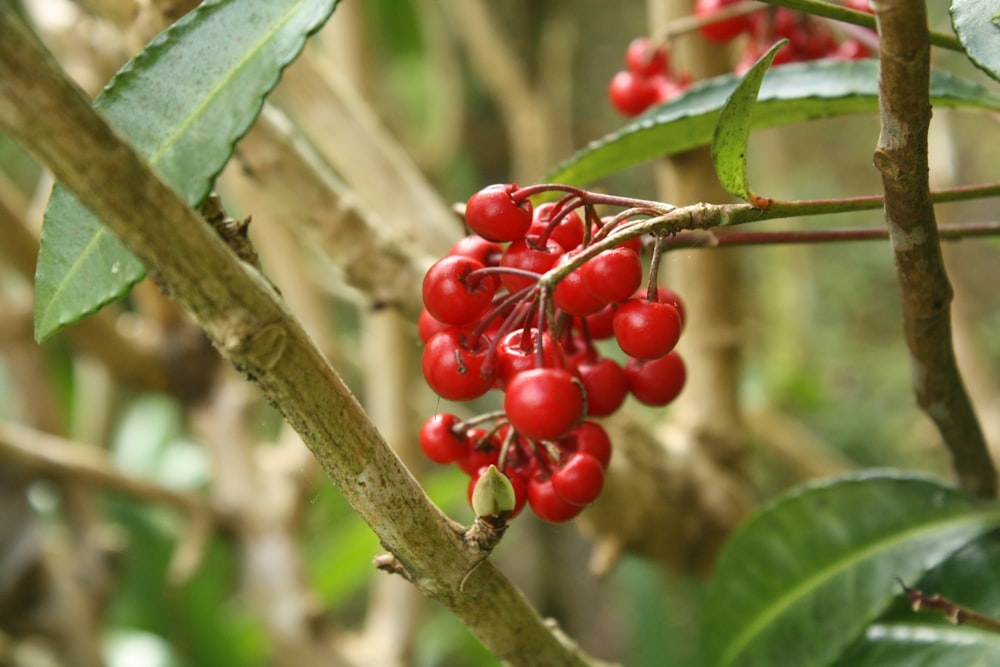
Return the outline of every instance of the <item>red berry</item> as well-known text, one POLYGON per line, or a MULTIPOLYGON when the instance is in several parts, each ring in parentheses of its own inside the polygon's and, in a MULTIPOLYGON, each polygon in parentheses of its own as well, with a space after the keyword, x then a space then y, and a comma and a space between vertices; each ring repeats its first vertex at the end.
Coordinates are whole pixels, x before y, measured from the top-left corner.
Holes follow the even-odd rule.
POLYGON ((603 340, 611 338, 614 334, 613 327, 613 317, 617 307, 613 305, 609 305, 600 311, 585 318, 589 334, 593 340, 603 340))
MULTIPOLYGON (((497 343, 496 358, 496 380, 498 388, 504 389, 514 377, 522 372, 535 368, 537 359, 536 349, 538 342, 538 333, 536 329, 531 329, 526 336, 523 329, 518 329, 507 334, 497 343)), ((560 345, 553 340, 548 332, 542 332, 542 343, 543 365, 547 367, 562 367, 564 363, 563 353, 560 345)))
POLYGON ((499 446, 493 438, 487 437, 487 433, 482 429, 472 429, 466 435, 466 445, 464 455, 456 459, 456 463, 462 471, 469 475, 473 475, 482 468, 497 464, 499 457, 499 446))
MULTIPOLYGON (((596 295, 585 286, 584 270, 591 262, 587 262, 584 266, 573 271, 560 281, 553 292, 553 300, 556 306, 572 316, 584 316, 593 314, 601 310, 608 305, 609 301, 596 295)), ((572 260, 574 254, 568 253, 559 258, 557 266, 572 260)))
POLYGON ((675 351, 657 359, 644 361, 635 359, 629 359, 625 366, 625 371, 628 378, 631 392, 642 403, 657 407, 667 405, 679 395, 686 381, 686 368, 680 355, 675 351))
POLYGON ((454 428, 459 421, 454 414, 442 413, 433 416, 424 423, 419 434, 419 443, 422 450, 429 459, 440 464, 452 463, 465 455, 468 448, 468 443, 464 433, 455 433, 454 428))
MULTIPOLYGON (((705 24, 699 28, 700 33, 708 40, 721 43, 725 43, 731 41, 736 37, 750 29, 750 23, 748 17, 744 15, 705 24)), ((729 5, 734 4, 735 0, 696 0, 693 12, 696 17, 707 18, 729 5)))
POLYGON ((651 302, 644 299, 633 298, 620 305, 615 313, 613 320, 614 334, 620 348, 629 356, 640 359, 656 359, 670 352, 676 345, 679 339, 681 330, 681 321, 678 312, 672 305, 659 302, 651 302))
MULTIPOLYGON (((682 300, 676 292, 666 287, 657 286, 657 301, 672 305, 677 311, 681 321, 682 330, 686 320, 686 310, 682 300)), ((640 291, 635 294, 636 298, 641 298, 645 296, 645 291, 640 291)))
POLYGON ((426 308, 423 308, 418 318, 418 334, 422 343, 426 343, 433 335, 451 326, 436 319, 428 312, 426 308))
MULTIPOLYGON (((584 236, 584 227, 582 219, 576 211, 572 211, 562 217, 551 232, 549 237, 557 242, 567 251, 575 249, 582 244, 584 236)), ((552 219, 557 213, 555 209, 556 203, 548 202, 540 205, 534 209, 533 222, 527 234, 541 235, 549 226, 552 219)))
POLYGON ((585 395, 581 382, 567 370, 554 368, 535 368, 518 374, 508 383, 504 399, 504 410, 514 430, 524 437, 535 440, 554 440, 562 437, 581 422, 585 413, 585 395))
POLYGON ((555 492, 551 479, 542 478, 536 475, 529 478, 527 491, 528 503, 534 512, 540 519, 553 523, 559 523, 567 521, 575 517, 583 510, 583 506, 570 504, 555 492))
POLYGON ((643 279, 643 267, 639 256, 629 248, 617 247, 602 252, 587 262, 581 269, 583 284, 590 293, 605 303, 619 303, 631 297, 641 284, 643 279))
POLYGON ((613 360, 608 358, 602 358, 592 361, 584 361, 576 365, 576 371, 584 386, 587 397, 587 415, 595 417, 606 416, 614 413, 622 404, 628 395, 628 380, 621 366, 613 360))
MULTIPOLYGON (((529 235, 510 244, 507 248, 500 263, 501 267, 518 269, 541 275, 553 267, 558 259, 564 252, 562 246, 550 238, 544 246, 538 246, 538 236, 529 235)), ((519 291, 534 284, 538 280, 518 275, 501 274, 501 280, 504 286, 512 293, 519 291)))
POLYGON ((552 473, 551 477, 552 487, 557 494, 566 501, 574 505, 586 505, 594 501, 600 493, 604 483, 604 468, 598 459, 586 452, 574 452, 569 455, 558 470, 552 473))
POLYGON ((629 71, 620 71, 614 75, 609 85, 608 96, 613 106, 621 113, 627 116, 637 116, 650 106, 656 103, 658 96, 657 90, 650 80, 637 76, 629 71))
POLYGON ((625 53, 625 63, 628 71, 639 77, 650 78, 657 75, 665 75, 669 72, 667 52, 663 47, 658 47, 649 37, 637 37, 630 42, 625 53))
POLYGON ((495 291, 494 282, 490 278, 470 277, 471 272, 485 268, 481 262, 467 257, 457 256, 446 256, 435 263, 425 274, 422 285, 423 302, 428 312, 436 319, 447 324, 460 325, 471 323, 480 317, 491 304, 495 291))
POLYGON ((485 394, 493 385, 493 370, 484 366, 489 342, 483 337, 476 341, 469 341, 470 330, 457 327, 451 327, 434 335, 425 345, 422 355, 422 371, 426 381, 432 390, 443 398, 455 401, 471 400, 485 394))
POLYGON ((572 430, 562 441, 569 452, 585 452, 596 458, 604 468, 608 467, 612 453, 612 445, 609 437, 603 427, 592 421, 584 421, 580 426, 572 430))
POLYGON ((470 197, 466 204, 465 215, 466 222, 474 232, 487 240, 497 242, 507 242, 519 239, 527 232, 532 220, 532 204, 527 198, 515 203, 512 195, 519 187, 515 184, 494 184, 484 188, 470 197))

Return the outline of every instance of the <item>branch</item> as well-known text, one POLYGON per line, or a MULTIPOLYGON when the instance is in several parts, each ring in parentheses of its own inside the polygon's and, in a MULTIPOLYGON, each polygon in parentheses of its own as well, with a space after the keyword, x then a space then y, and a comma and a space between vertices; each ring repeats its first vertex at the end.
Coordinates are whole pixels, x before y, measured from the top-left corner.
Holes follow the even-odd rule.
POLYGON ((447 518, 432 503, 372 425, 359 403, 290 313, 265 278, 237 258, 215 233, 189 208, 97 114, 12 11, 0 11, 0 125, 46 165, 143 262, 151 274, 196 318, 218 349, 246 377, 254 381, 300 435, 334 483, 414 579, 415 586, 454 612, 496 657, 513 665, 592 665, 577 649, 559 640, 518 591, 491 563, 485 562, 458 588, 482 555, 462 542, 462 528, 447 518))
POLYGON ((897 579, 907 599, 911 603, 913 611, 918 612, 924 611, 941 613, 954 625, 964 624, 980 628, 995 633, 1000 633, 1000 620, 990 617, 958 604, 938 594, 928 595, 918 589, 910 588, 901 581, 897 579))
POLYGON ((894 251, 903 309, 904 329, 911 358, 914 391, 919 404, 936 425, 950 451, 960 486, 985 497, 995 497, 997 489, 996 473, 981 429, 959 373, 952 346, 950 307, 953 293, 945 270, 928 179, 928 131, 931 114, 929 98, 929 46, 926 9, 922 0, 891 2, 883 0, 875 4, 881 46, 880 103, 881 130, 873 160, 883 177, 886 219, 894 251))

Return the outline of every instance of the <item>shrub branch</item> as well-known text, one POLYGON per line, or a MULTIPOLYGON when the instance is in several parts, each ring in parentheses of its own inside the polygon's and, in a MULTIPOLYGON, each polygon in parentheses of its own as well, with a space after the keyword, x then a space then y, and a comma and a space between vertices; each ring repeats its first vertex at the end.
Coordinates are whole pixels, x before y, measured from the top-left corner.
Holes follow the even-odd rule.
POLYGON ((881 50, 880 99, 881 130, 873 160, 883 177, 886 219, 894 252, 902 302, 905 337, 910 352, 914 391, 919 405, 935 423, 950 453, 960 486, 985 497, 996 496, 996 473, 980 426, 960 376, 953 349, 949 309, 953 294, 944 266, 928 179, 928 131, 931 115, 929 96, 930 49, 925 5, 921 0, 875 3, 881 50))
POLYGON ((367 418, 360 405, 260 272, 239 260, 211 228, 147 167, 143 160, 110 127, 66 77, 13 11, 0 11, 0 126, 45 164, 145 264, 150 273, 196 318, 219 351, 247 378, 253 380, 301 436, 326 473, 412 577, 415 586, 453 611, 496 657, 513 665, 595 665, 545 624, 520 593, 490 562, 482 563, 459 591, 467 573, 483 556, 462 541, 462 528, 440 513, 367 418))

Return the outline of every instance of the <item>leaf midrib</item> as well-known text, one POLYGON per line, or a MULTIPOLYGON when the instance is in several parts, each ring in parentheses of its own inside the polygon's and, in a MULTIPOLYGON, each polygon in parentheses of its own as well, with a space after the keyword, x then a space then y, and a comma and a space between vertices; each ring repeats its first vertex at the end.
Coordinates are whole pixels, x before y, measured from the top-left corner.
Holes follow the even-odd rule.
POLYGON ((852 556, 837 561, 810 576, 778 598, 734 639, 718 664, 723 665, 730 665, 736 656, 757 636, 762 628, 770 624, 777 616, 803 597, 803 592, 816 589, 835 575, 864 560, 880 551, 905 542, 912 537, 948 525, 960 526, 964 523, 991 522, 1000 521, 1000 510, 971 516, 963 515, 957 520, 953 517, 930 523, 922 523, 915 528, 892 534, 889 538, 875 541, 865 548, 856 552, 852 556))

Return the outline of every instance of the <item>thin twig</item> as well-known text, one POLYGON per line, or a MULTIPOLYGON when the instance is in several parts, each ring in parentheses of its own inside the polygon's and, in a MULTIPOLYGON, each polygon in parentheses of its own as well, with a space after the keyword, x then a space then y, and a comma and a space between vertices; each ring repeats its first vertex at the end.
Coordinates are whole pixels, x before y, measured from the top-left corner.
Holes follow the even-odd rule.
POLYGON ((967 625, 977 627, 995 633, 1000 633, 1000 620, 983 614, 958 604, 938 594, 932 595, 927 595, 921 590, 908 587, 902 580, 897 579, 912 607, 915 612, 928 611, 944 614, 953 625, 967 625))

